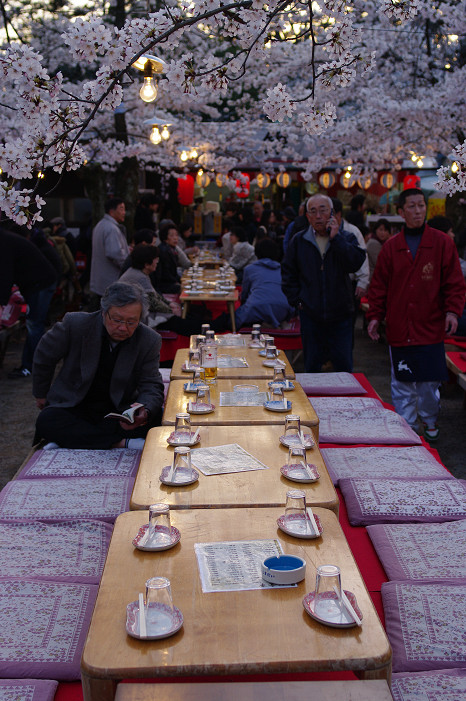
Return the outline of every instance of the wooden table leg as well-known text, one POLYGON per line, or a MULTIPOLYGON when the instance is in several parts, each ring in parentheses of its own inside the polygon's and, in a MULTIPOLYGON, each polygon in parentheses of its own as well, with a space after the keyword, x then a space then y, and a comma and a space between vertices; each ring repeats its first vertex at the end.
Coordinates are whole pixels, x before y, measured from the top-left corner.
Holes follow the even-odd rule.
POLYGON ((83 696, 84 701, 113 701, 116 693, 117 685, 117 681, 108 679, 108 680, 93 678, 82 672, 81 675, 82 680, 83 696))
POLYGON ((233 333, 236 333, 235 312, 235 305, 234 301, 228 301, 227 304, 230 315, 232 330, 233 333))
POLYGON ((365 680, 371 680, 382 679, 386 680, 389 685, 391 683, 392 667, 391 660, 388 664, 383 667, 376 669, 369 669, 362 671, 356 671, 355 673, 360 679, 365 680))
POLYGON ((184 301, 182 307, 182 309, 181 318, 185 319, 187 316, 188 311, 190 302, 188 301, 184 301))

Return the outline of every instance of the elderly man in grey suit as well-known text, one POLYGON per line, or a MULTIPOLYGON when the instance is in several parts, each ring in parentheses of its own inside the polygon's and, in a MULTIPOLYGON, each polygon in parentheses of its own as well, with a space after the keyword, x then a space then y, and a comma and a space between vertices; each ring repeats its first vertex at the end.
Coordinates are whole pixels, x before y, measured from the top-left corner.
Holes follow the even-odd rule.
POLYGON ((101 311, 90 313, 79 312, 66 314, 63 321, 55 324, 43 337, 36 350, 33 368, 33 393, 40 411, 36 426, 36 436, 50 442, 52 447, 98 449, 117 447, 141 448, 149 428, 160 424, 164 394, 163 383, 159 370, 161 335, 139 322, 146 312, 146 295, 140 286, 117 282, 108 287, 101 301, 101 311), (105 417, 110 412, 122 412, 137 403, 143 405, 136 411, 134 424, 105 417), (64 361, 55 379, 54 374, 59 361, 64 361))

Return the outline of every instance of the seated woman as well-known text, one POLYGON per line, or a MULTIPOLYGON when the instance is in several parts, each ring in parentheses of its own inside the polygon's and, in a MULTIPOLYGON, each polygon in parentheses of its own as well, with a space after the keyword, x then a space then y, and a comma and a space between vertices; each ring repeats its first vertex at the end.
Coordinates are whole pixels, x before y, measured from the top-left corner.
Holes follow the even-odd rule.
POLYGON ((229 260, 229 264, 233 267, 237 276, 238 283, 241 283, 244 268, 251 263, 256 260, 254 248, 247 240, 247 232, 241 227, 234 226, 231 230, 230 235, 230 242, 233 247, 233 253, 229 260))
POLYGON ((161 242, 159 249, 160 259, 160 263, 156 270, 151 276, 152 281, 157 290, 162 293, 173 294, 179 294, 181 287, 181 282, 178 270, 180 265, 179 254, 177 247, 178 243, 178 231, 175 225, 168 220, 168 223, 160 228, 159 235, 161 242))
POLYGON ((193 226, 190 221, 186 221, 181 224, 180 229, 180 234, 178 242, 178 246, 187 256, 199 253, 199 248, 196 244, 196 240, 193 231, 193 226))
POLYGON ((155 272, 159 259, 159 249, 154 246, 140 244, 133 249, 130 255, 131 261, 131 267, 126 270, 120 278, 120 281, 132 284, 136 283, 140 285, 146 294, 149 306, 148 315, 143 321, 149 326, 158 330, 168 330, 186 336, 200 333, 202 321, 199 317, 182 319, 178 314, 178 305, 169 301, 154 289, 150 276, 155 272))
POLYGON ((236 327, 249 326, 255 323, 264 323, 268 326, 276 328, 293 313, 293 308, 289 304, 281 288, 281 270, 279 262, 280 249, 277 243, 267 237, 259 241, 254 249, 258 260, 250 264, 244 269, 241 298, 241 305, 236 312, 236 327))

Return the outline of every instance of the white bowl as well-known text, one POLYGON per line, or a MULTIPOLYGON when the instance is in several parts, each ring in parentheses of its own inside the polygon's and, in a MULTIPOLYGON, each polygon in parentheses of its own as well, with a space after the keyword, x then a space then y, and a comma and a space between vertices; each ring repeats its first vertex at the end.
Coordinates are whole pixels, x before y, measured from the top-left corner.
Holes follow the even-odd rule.
POLYGON ((289 555, 282 555, 278 557, 268 557, 262 564, 262 579, 268 583, 285 585, 298 583, 305 578, 306 562, 300 557, 289 555))

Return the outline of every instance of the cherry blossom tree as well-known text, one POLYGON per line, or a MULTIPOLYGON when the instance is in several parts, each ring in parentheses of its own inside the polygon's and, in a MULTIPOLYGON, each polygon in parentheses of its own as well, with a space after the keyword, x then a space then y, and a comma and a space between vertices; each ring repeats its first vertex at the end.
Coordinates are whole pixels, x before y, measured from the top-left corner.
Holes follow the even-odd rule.
POLYGON ((337 0, 294 2, 251 0, 181 0, 133 5, 126 19, 120 5, 78 6, 59 0, 45 11, 33 2, 31 13, 18 12, 2 2, 5 42, 0 59, 2 77, 0 166, 3 172, 0 188, 1 207, 8 217, 30 226, 40 218, 41 198, 35 194, 35 180, 48 168, 60 174, 94 161, 113 169, 124 159, 135 159, 142 164, 172 169, 180 164, 178 152, 182 142, 197 143, 202 167, 227 173, 245 163, 270 172, 278 159, 300 168, 306 180, 329 163, 352 164, 355 172, 365 172, 392 165, 411 150, 428 155, 437 153, 452 154, 459 166, 455 174, 447 166, 439 171, 439 186, 449 193, 464 189, 464 134, 458 120, 464 112, 464 67, 461 63, 461 40, 466 25, 459 0, 337 0), (167 63, 156 105, 173 123, 173 137, 155 148, 140 125, 154 110, 139 99, 140 77, 132 66, 139 57, 154 53, 167 63), (124 114, 124 122, 114 114, 124 114))

